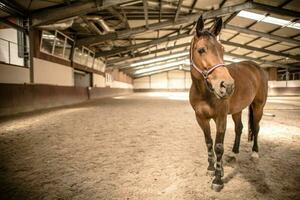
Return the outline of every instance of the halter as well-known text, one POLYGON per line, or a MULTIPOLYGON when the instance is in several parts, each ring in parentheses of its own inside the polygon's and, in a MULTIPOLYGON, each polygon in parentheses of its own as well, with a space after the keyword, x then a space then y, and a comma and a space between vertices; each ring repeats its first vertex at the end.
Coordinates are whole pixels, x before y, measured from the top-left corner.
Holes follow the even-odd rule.
MULTIPOLYGON (((210 87, 207 80, 208 80, 208 76, 216 69, 220 67, 225 66, 225 64, 223 63, 216 64, 212 66, 212 67, 207 70, 202 70, 197 67, 193 60, 193 55, 191 50, 190 52, 190 58, 192 67, 202 75, 205 81, 205 83, 208 89, 212 92, 214 91, 213 88, 210 87)), ((193 42, 192 45, 193 47, 193 42)))

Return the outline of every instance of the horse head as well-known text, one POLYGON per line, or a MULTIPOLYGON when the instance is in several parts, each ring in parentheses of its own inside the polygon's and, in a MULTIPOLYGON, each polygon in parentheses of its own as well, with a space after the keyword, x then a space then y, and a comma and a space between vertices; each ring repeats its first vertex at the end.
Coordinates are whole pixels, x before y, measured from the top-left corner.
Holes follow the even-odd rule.
POLYGON ((216 39, 221 30, 222 26, 222 18, 217 18, 212 26, 209 30, 204 30, 204 22, 202 16, 198 19, 196 27, 196 33, 193 39, 191 44, 190 55, 191 61, 193 66, 191 70, 192 75, 195 77, 201 78, 201 75, 203 76, 208 87, 210 91, 214 93, 217 98, 221 99, 229 97, 233 93, 234 89, 234 80, 225 66, 224 68, 224 62, 223 58, 224 54, 224 48, 221 43, 216 39))

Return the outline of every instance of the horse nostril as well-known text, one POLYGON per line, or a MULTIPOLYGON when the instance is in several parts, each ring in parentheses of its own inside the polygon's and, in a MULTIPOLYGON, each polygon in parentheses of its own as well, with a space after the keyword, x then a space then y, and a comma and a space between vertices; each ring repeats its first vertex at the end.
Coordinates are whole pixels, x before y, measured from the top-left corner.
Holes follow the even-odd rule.
POLYGON ((225 81, 221 81, 220 84, 221 89, 222 88, 226 88, 225 83, 225 81))

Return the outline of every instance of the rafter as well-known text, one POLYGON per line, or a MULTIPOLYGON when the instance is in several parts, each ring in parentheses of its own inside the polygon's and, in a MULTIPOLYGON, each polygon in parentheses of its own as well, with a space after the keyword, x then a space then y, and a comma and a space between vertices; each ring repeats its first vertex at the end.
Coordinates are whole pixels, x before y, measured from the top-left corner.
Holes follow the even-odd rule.
POLYGON ((2 0, 0 3, 0 10, 13 16, 20 17, 27 17, 28 13, 28 11, 22 6, 17 2, 14 0, 2 0))
POLYGON ((102 0, 101 4, 94 1, 83 2, 81 1, 76 2, 69 5, 65 5, 60 7, 50 8, 39 10, 31 14, 32 22, 32 26, 35 26, 49 24, 53 23, 57 21, 72 17, 79 16, 94 12, 105 9, 112 6, 125 3, 131 2, 133 0, 113 0, 115 1, 107 0, 102 0))
POLYGON ((0 18, 0 23, 2 23, 10 27, 22 32, 26 34, 28 34, 28 31, 24 28, 14 23, 13 23, 10 21, 4 18, 0 18))
POLYGON ((221 40, 221 43, 227 45, 233 46, 246 49, 251 51, 255 51, 264 53, 278 56, 291 58, 296 60, 300 60, 300 55, 293 55, 280 52, 276 51, 272 51, 267 49, 261 48, 256 47, 243 44, 241 44, 229 41, 221 40))
POLYGON ((177 8, 174 19, 174 22, 176 22, 179 16, 181 7, 182 5, 183 0, 179 0, 177 8))
POLYGON ((107 64, 110 65, 115 64, 121 62, 123 62, 127 60, 133 59, 137 57, 140 57, 147 56, 159 53, 168 51, 176 49, 190 46, 190 42, 186 43, 185 43, 170 47, 163 48, 152 51, 150 52, 152 53, 147 53, 149 52, 135 54, 135 57, 127 56, 125 56, 121 58, 119 58, 108 60, 107 64))
MULTIPOLYGON (((121 69, 125 72, 130 74, 134 73, 139 70, 149 69, 154 68, 161 65, 176 65, 176 63, 185 61, 187 58, 187 56, 173 59, 171 59, 165 62, 158 62, 151 64, 142 66, 126 68, 127 69, 121 69)), ((181 64, 182 66, 182 63, 181 64)))
POLYGON ((264 4, 256 3, 257 2, 252 2, 253 8, 265 11, 266 12, 280 15, 287 16, 295 18, 300 18, 300 12, 287 9, 277 7, 264 4))
POLYGON ((300 41, 298 40, 293 39, 279 36, 267 33, 257 31, 249 29, 243 28, 240 27, 227 24, 223 26, 225 27, 223 28, 236 31, 240 33, 251 34, 249 35, 254 35, 266 38, 283 42, 286 42, 290 43, 300 45, 300 41))
MULTIPOLYGON (((177 61, 184 58, 185 59, 186 59, 190 56, 186 55, 182 55, 176 54, 178 55, 177 57, 161 60, 157 60, 147 64, 139 65, 136 66, 132 64, 126 64, 118 69, 124 69, 128 70, 137 69, 148 68, 146 67, 154 66, 158 63, 160 63, 165 62, 163 63, 173 62, 174 60, 178 60, 177 61)), ((159 56, 155 56, 157 57, 153 57, 153 59, 162 58, 159 56)))
POLYGON ((225 53, 225 55, 237 58, 244 60, 250 60, 260 62, 262 62, 262 64, 266 64, 271 65, 277 67, 283 67, 288 68, 289 66, 287 65, 274 62, 262 60, 255 58, 250 57, 236 54, 230 53, 225 53))
POLYGON ((120 53, 130 51, 132 50, 141 48, 146 47, 150 45, 159 44, 164 42, 173 41, 182 38, 190 36, 188 33, 184 33, 184 34, 172 36, 170 37, 159 38, 159 39, 148 42, 138 44, 130 46, 124 47, 120 47, 120 48, 108 51, 104 51, 96 53, 96 57, 109 56, 111 56, 120 53))
POLYGON ((147 0, 143 0, 144 13, 145 19, 145 27, 148 28, 149 28, 148 15, 148 4, 147 0))
POLYGON ((196 5, 198 0, 194 0, 189 11, 190 15, 192 13, 195 7, 195 5, 196 5))
POLYGON ((150 71, 152 72, 147 72, 136 75, 131 75, 135 78, 140 78, 142 77, 156 74, 169 71, 173 70, 180 69, 179 65, 180 66, 179 64, 178 66, 174 66, 167 68, 156 70, 150 71))
MULTIPOLYGON (((179 17, 175 23, 174 20, 169 20, 167 21, 150 24, 148 28, 143 26, 142 27, 138 27, 128 30, 121 31, 110 33, 100 36, 93 36, 81 39, 78 40, 77 44, 78 46, 83 45, 89 45, 94 44, 105 41, 106 40, 114 40, 118 39, 127 38, 130 36, 152 30, 152 31, 160 29, 165 27, 179 25, 187 23, 196 21, 202 13, 194 13, 196 14, 191 14, 183 17, 179 17)), ((253 8, 253 6, 250 2, 246 2, 248 3, 245 3, 228 7, 220 8, 221 9, 207 11, 203 13, 202 14, 203 19, 207 19, 212 18, 223 15, 242 10, 247 9, 253 8)))

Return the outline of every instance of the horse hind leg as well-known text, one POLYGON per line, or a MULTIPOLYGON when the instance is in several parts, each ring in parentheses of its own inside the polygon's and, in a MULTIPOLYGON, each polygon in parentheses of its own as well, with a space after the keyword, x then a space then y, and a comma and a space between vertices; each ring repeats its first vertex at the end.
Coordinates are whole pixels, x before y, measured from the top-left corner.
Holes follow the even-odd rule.
POLYGON ((241 118, 242 114, 242 112, 238 112, 240 113, 236 113, 232 115, 232 118, 234 122, 235 126, 235 139, 232 151, 233 153, 238 154, 239 152, 240 140, 242 132, 243 126, 241 118))
POLYGON ((259 148, 258 147, 258 135, 260 127, 260 125, 259 124, 262 118, 263 114, 263 110, 266 103, 268 91, 268 82, 266 76, 262 76, 261 83, 258 91, 253 101, 249 107, 249 128, 250 126, 249 135, 249 139, 254 141, 253 142, 252 153, 252 157, 256 158, 260 157, 258 155, 259 148))
POLYGON ((259 122, 260 124, 261 118, 262 120, 263 110, 264 104, 254 102, 250 105, 251 107, 251 109, 249 109, 250 115, 252 115, 252 117, 250 117, 250 123, 249 121, 251 134, 250 139, 253 140, 252 155, 252 157, 257 158, 258 158, 258 153, 259 149, 258 144, 258 135, 260 127, 259 122))

